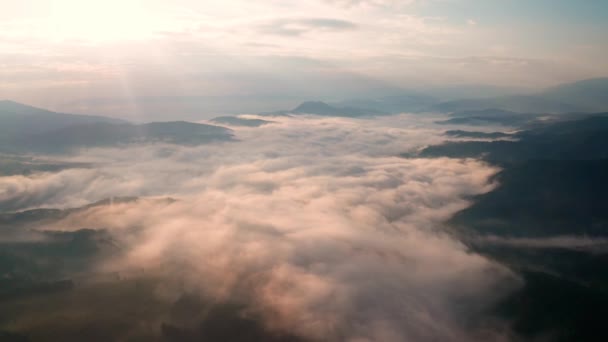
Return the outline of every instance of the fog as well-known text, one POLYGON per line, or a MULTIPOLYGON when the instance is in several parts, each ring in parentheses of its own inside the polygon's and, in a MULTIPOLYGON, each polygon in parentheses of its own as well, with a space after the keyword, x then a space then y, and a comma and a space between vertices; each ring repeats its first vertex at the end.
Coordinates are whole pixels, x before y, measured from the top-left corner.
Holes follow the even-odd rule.
POLYGON ((498 320, 482 319, 480 313, 522 283, 510 270, 470 251, 446 232, 443 222, 470 204, 471 196, 489 191, 495 186, 488 179, 499 170, 477 160, 404 158, 399 156, 445 139, 429 118, 401 115, 392 117, 366 120, 310 117, 276 117, 273 123, 259 127, 232 127, 237 141, 190 147, 157 144, 110 149, 91 149, 60 157, 65 161, 85 163, 91 168, 72 168, 53 173, 0 177, 0 209, 10 211, 44 207, 63 208, 76 207, 113 196, 138 196, 140 200, 90 207, 70 214, 57 221, 27 228, 53 230, 106 229, 121 248, 117 252, 91 267, 91 272, 147 272, 164 279, 155 291, 161 300, 174 301, 185 293, 194 293, 218 303, 236 301, 245 305, 247 313, 261 317, 263 326, 272 331, 285 332, 310 340, 376 341, 459 341, 508 339, 509 333, 498 320))

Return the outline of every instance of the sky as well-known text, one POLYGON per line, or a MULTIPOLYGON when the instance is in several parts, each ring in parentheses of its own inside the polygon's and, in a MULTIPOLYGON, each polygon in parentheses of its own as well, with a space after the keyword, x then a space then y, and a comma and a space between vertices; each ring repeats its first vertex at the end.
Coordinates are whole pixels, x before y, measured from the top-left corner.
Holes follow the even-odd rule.
POLYGON ((355 0, 267 1, 123 0, 92 1, 70 0, 0 0, 0 97, 54 109, 128 117, 141 115, 141 102, 152 101, 170 117, 177 101, 183 110, 188 102, 206 102, 206 111, 239 113, 281 109, 304 99, 335 100, 356 97, 372 97, 431 87, 482 84, 521 89, 535 89, 571 81, 608 75, 608 40, 604 38, 608 28, 607 1, 525 0, 355 0))

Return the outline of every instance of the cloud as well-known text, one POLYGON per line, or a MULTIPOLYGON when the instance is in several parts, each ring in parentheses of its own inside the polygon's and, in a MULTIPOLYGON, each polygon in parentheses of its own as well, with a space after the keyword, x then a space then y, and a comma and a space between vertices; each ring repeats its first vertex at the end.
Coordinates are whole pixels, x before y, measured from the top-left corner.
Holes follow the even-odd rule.
POLYGON ((334 4, 348 8, 353 7, 403 7, 410 6, 418 2, 422 2, 419 0, 326 0, 329 4, 334 4))
POLYGON ((498 170, 478 161, 450 159, 405 159, 394 156, 443 139, 439 131, 418 117, 404 115, 365 121, 340 118, 272 118, 276 122, 256 128, 235 128, 237 142, 192 148, 163 145, 142 146, 124 150, 91 150, 65 159, 94 163, 96 168, 66 170, 50 174, 0 178, 0 201, 3 207, 74 206, 109 196, 136 195, 146 197, 138 201, 91 207, 71 214, 57 222, 47 222, 37 229, 76 230, 81 228, 106 229, 124 250, 98 265, 95 270, 108 272, 144 269, 162 279, 157 295, 171 301, 186 293, 198 293, 217 302, 240 300, 269 329, 315 340, 378 341, 453 341, 488 340, 480 326, 488 322, 477 314, 520 284, 518 278, 505 268, 467 250, 464 245, 442 232, 442 222, 470 203, 465 198, 493 189, 487 179, 498 170), (178 201, 154 201, 155 197, 172 197, 178 201), (481 324, 470 327, 471 320, 481 324))
POLYGON ((355 30, 358 26, 352 22, 344 20, 329 18, 304 18, 300 19, 277 19, 259 26, 260 31, 264 33, 271 34, 289 36, 299 36, 310 33, 321 32, 341 32, 355 30))
MULTIPOLYGON (((416 88, 422 83, 488 83, 514 86, 524 84, 543 87, 579 79, 597 77, 606 71, 605 47, 598 35, 565 30, 582 39, 557 39, 564 36, 564 28, 547 25, 522 25, 518 21, 470 25, 481 18, 461 17, 448 1, 349 0, 290 2, 233 0, 225 2, 175 1, 155 1, 150 4, 112 0, 91 6, 72 0, 60 0, 52 7, 47 0, 34 0, 37 5, 7 4, 0 15, 0 60, 3 96, 38 105, 57 105, 57 98, 69 102, 95 97, 115 97, 150 96, 172 94, 181 96, 254 94, 265 89, 258 84, 273 88, 283 88, 300 80, 296 65, 286 72, 270 63, 277 57, 296 57, 316 59, 334 65, 336 70, 346 71, 400 87, 416 88), (463 66, 449 61, 474 56, 482 57, 495 54, 507 58, 538 59, 542 67, 504 67, 500 64, 463 66), (55 58, 63 58, 66 63, 90 67, 81 74, 71 68, 56 68, 55 58), (204 79, 202 71, 211 71, 237 76, 219 81, 212 76, 204 79), (370 67, 370 60, 385 58, 387 65, 378 70, 370 67), (392 58, 401 56, 421 57, 405 65, 392 58), (250 75, 265 71, 252 88, 250 75), (22 55, 17 59, 5 60, 5 55, 22 55), (568 43, 573 40, 582 41, 577 48, 568 43), (108 27, 106 18, 112 18, 114 26, 108 27), (260 62, 259 56, 270 57, 266 62, 260 62)), ((331 82, 331 76, 312 85, 307 84, 309 90, 331 82)), ((179 112, 181 108, 172 104, 166 111, 179 112)), ((105 115, 117 115, 110 109, 105 109, 105 115)), ((342 82, 341 86, 348 87, 353 82, 342 82)), ((360 94, 350 93, 345 98, 356 97, 360 94)), ((497 10, 500 6, 489 6, 488 10, 497 10)), ((327 97, 339 96, 331 90, 327 97)))

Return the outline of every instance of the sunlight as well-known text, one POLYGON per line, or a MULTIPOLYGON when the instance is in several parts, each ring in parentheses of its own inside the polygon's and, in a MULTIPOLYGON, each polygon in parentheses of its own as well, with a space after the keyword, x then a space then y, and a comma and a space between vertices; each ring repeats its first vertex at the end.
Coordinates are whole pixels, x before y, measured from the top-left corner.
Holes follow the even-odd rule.
POLYGON ((49 19, 55 39, 82 39, 92 41, 108 41, 145 39, 158 30, 158 21, 142 1, 131 1, 109 0, 102 1, 56 0, 53 4, 52 15, 49 19))

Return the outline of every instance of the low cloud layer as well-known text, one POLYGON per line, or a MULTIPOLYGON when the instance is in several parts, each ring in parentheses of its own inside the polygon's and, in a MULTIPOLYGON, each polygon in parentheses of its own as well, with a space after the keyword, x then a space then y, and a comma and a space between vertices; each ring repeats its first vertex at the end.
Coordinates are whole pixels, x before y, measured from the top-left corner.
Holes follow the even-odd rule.
POLYGON ((3 211, 42 206, 63 207, 77 206, 111 196, 142 196, 140 201, 93 207, 72 214, 44 228, 54 230, 107 229, 125 251, 95 266, 96 271, 146 269, 164 278, 157 295, 173 301, 182 293, 198 293, 219 302, 235 300, 245 303, 248 311, 262 318, 266 328, 315 340, 378 341, 463 341, 507 338, 497 324, 479 318, 479 313, 520 283, 509 270, 467 250, 465 246, 442 232, 442 222, 470 203, 465 198, 493 189, 487 179, 498 170, 475 160, 439 159, 405 159, 394 156, 441 140, 441 132, 406 115, 367 121, 329 118, 273 118, 274 123, 255 128, 239 128, 234 132, 240 141, 199 147, 145 146, 122 150, 90 150, 65 159, 96 164, 96 168, 64 170, 56 173, 0 178, 0 205, 3 211), (171 197, 177 201, 154 201, 144 197, 171 197))

